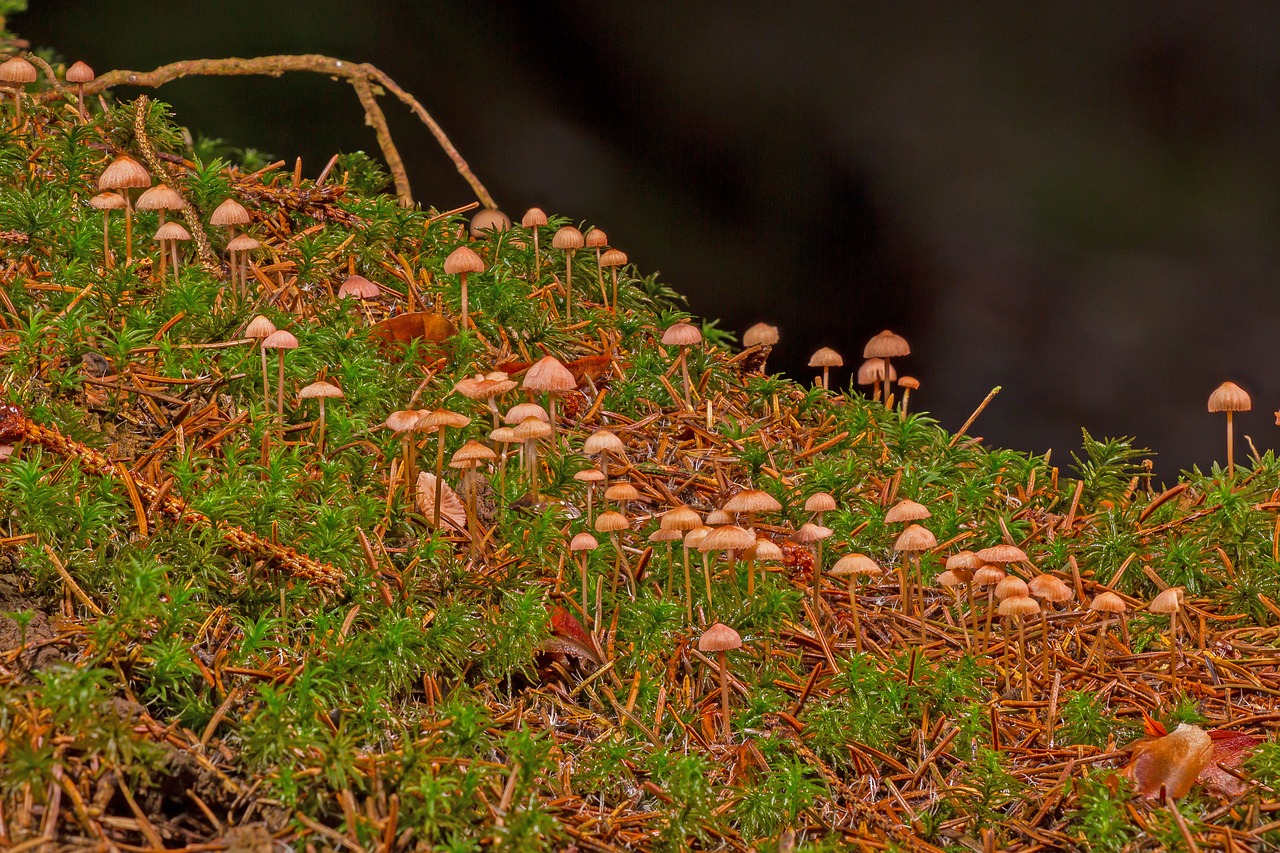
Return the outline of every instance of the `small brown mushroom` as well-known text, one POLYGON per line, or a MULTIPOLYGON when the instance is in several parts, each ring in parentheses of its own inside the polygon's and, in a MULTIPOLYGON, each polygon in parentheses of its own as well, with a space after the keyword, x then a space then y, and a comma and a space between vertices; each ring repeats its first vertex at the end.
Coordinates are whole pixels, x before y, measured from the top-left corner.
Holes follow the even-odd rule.
POLYGON ((82 122, 88 121, 88 116, 84 99, 84 85, 95 80, 95 74, 92 68, 82 61, 77 61, 67 69, 65 76, 66 82, 76 84, 78 101, 78 113, 82 122))
MULTIPOLYGON (((885 371, 888 375, 892 368, 891 359, 905 356, 910 354, 910 347, 905 339, 889 330, 885 330, 870 339, 864 348, 863 359, 880 358, 884 360, 885 371)), ((886 409, 889 405, 890 396, 886 385, 884 392, 886 409)))
POLYGON ((1234 447, 1233 412, 1247 412, 1251 410, 1251 399, 1248 393, 1233 382, 1227 381, 1214 390, 1208 401, 1208 411, 1211 413, 1226 412, 1228 476, 1234 475, 1234 447))
POLYGON ((581 603, 584 622, 588 617, 589 612, 588 597, 588 552, 594 550, 598 547, 598 542, 594 536, 584 531, 575 535, 571 541, 569 547, 570 553, 579 553, 582 592, 581 603))
POLYGON ((1183 587, 1170 587, 1159 593, 1148 605, 1148 610, 1153 613, 1169 615, 1170 672, 1172 691, 1177 692, 1178 615, 1182 607, 1183 587))
POLYGON ((125 201, 126 229, 126 266, 132 263, 132 204, 129 190, 136 188, 146 188, 151 186, 151 177, 145 168, 135 160, 127 155, 118 155, 104 170, 98 181, 98 189, 102 191, 117 191, 125 201))
POLYGON ((22 97, 24 86, 36 82, 37 74, 35 67, 26 59, 14 56, 0 65, 0 82, 13 87, 15 107, 15 117, 14 128, 20 127, 22 123, 22 97))
POLYGON ((829 372, 831 367, 839 367, 844 365, 842 356, 836 351, 829 347, 823 347, 812 353, 807 366, 822 369, 821 386, 824 390, 830 390, 829 372))
POLYGON ((692 410, 691 393, 691 382, 687 359, 687 351, 691 347, 702 343, 703 337, 698 327, 688 323, 681 322, 672 325, 665 330, 661 339, 661 343, 666 346, 677 346, 680 351, 678 358, 682 374, 684 397, 685 405, 692 410))
POLYGON ((278 359, 277 406, 276 416, 278 430, 282 441, 283 433, 284 365, 285 352, 299 347, 299 343, 295 336, 287 331, 278 329, 263 340, 261 345, 264 350, 273 349, 277 351, 278 359))
POLYGON ((530 282, 535 281, 540 273, 540 260, 539 229, 548 225, 548 219, 544 211, 537 207, 532 207, 522 216, 521 225, 532 232, 534 247, 534 265, 530 275, 530 282))
POLYGON ((343 390, 328 382, 320 380, 303 387, 299 392, 299 399, 317 399, 319 407, 319 418, 317 440, 317 452, 320 457, 324 458, 324 444, 326 420, 326 400, 330 398, 344 398, 343 390))
POLYGON ((612 297, 609 301, 610 310, 616 312, 618 299, 618 269, 628 263, 628 256, 623 252, 615 248, 610 248, 599 255, 598 263, 599 267, 609 268, 611 272, 612 288, 612 297))
POLYGON ((264 401, 264 413, 270 414, 270 397, 268 384, 267 361, 266 349, 260 346, 263 341, 276 331, 275 324, 263 315, 257 315, 247 325, 244 333, 245 337, 259 341, 260 350, 264 401))
POLYGON ((460 328, 467 328, 470 323, 469 314, 467 278, 468 273, 479 273, 485 270, 484 261, 468 246, 462 245, 453 250, 446 259, 443 267, 445 274, 451 275, 455 274, 459 275, 461 291, 461 321, 460 328))
POLYGON ((703 633, 698 642, 698 650, 704 653, 716 653, 721 691, 722 714, 725 744, 731 744, 732 740, 730 713, 730 696, 728 684, 728 671, 727 652, 741 648, 742 640, 738 632, 718 621, 703 633))
POLYGON ((1026 659, 1025 620, 1027 616, 1034 615, 1041 612, 1040 604, 1032 597, 1025 595, 1011 595, 1002 599, 999 608, 1000 616, 1017 619, 1018 632, 1018 651, 1023 687, 1023 702, 1030 702, 1031 698, 1029 674, 1026 659))
POLYGON ((474 440, 470 440, 451 456, 450 467, 464 469, 464 483, 465 481, 467 525, 471 558, 475 557, 478 549, 479 533, 477 529, 476 506, 476 469, 480 463, 495 460, 497 455, 491 448, 474 440))
POLYGON ((567 225, 558 229, 553 236, 552 246, 565 252, 565 321, 572 320, 572 263, 575 252, 585 246, 585 238, 581 231, 573 226, 567 225))
POLYGON ((879 564, 863 553, 853 553, 840 558, 830 570, 831 576, 847 578, 850 609, 852 615, 855 638, 856 652, 863 653, 863 646, 856 596, 856 586, 860 578, 880 574, 882 570, 879 564))
POLYGON ((437 454, 435 490, 432 526, 438 529, 440 525, 440 515, 443 492, 444 445, 447 428, 464 428, 471 423, 471 418, 442 408, 424 413, 416 425, 417 430, 429 432, 434 430, 437 434, 437 454))
POLYGON ((552 436, 556 436, 557 420, 557 398, 562 395, 567 395, 577 389, 577 383, 571 371, 554 356, 545 356, 530 367, 525 373, 521 386, 525 391, 547 393, 549 400, 549 421, 552 431, 552 436))
POLYGON ((88 202, 89 206, 103 212, 103 229, 104 269, 112 266, 111 259, 109 230, 109 221, 110 211, 123 209, 127 206, 125 199, 119 194, 115 192, 102 192, 90 198, 88 202))
POLYGON ((191 240, 191 235, 183 226, 176 222, 167 222, 159 227, 155 235, 155 240, 161 245, 161 254, 163 258, 166 242, 171 253, 174 283, 178 285, 178 276, 179 268, 177 243, 191 240))

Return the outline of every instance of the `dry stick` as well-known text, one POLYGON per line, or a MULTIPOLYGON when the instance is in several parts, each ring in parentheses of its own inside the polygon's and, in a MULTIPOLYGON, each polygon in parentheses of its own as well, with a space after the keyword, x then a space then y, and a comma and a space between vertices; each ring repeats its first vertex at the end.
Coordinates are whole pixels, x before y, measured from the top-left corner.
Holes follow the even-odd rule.
MULTIPOLYGON (((146 117, 148 112, 149 98, 145 95, 140 95, 136 102, 134 130, 139 150, 148 167, 157 178, 165 179, 172 189, 181 196, 183 183, 182 179, 176 179, 164 168, 151 143, 146 131, 146 117)), ((193 205, 188 201, 180 212, 196 244, 199 257, 206 267, 216 270, 219 265, 199 217, 193 205)))
MULTIPOLYGON (((406 207, 413 204, 408 178, 398 153, 392 145, 389 149, 390 135, 383 132, 386 119, 369 111, 361 85, 373 96, 371 83, 376 83, 408 106, 427 127, 481 202, 487 207, 497 207, 496 203, 440 126, 421 104, 383 72, 370 64, 352 63, 323 55, 306 54, 302 55, 274 55, 261 57, 189 60, 167 64, 148 72, 117 70, 105 73, 84 87, 92 95, 120 85, 154 87, 190 76, 235 76, 254 75, 277 76, 287 72, 310 72, 343 79, 351 83, 366 110, 366 117, 375 130, 384 156, 393 174, 399 202, 406 207)), ((39 96, 43 101, 59 97, 57 93, 47 92, 39 96)))
POLYGON ((957 442, 985 409, 998 393, 1002 390, 1002 386, 996 386, 989 393, 970 416, 953 436, 949 442, 948 447, 954 446, 957 442))

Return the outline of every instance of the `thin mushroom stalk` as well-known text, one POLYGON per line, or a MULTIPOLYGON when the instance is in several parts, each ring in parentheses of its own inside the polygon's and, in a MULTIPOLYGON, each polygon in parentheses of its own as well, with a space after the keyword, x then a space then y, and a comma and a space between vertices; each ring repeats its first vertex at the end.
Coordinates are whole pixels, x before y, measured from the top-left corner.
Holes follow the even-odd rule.
POLYGON ((724 649, 717 653, 721 690, 722 712, 724 732, 725 745, 732 744, 732 738, 730 716, 730 695, 727 674, 727 653, 724 649))

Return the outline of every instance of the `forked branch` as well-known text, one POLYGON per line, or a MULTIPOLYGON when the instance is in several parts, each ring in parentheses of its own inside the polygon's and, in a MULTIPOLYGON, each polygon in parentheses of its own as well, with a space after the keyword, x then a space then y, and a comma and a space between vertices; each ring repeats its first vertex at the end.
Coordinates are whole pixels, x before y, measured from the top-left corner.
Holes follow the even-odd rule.
MULTIPOLYGON (((407 207, 414 203, 403 161, 393 141, 384 115, 376 101, 377 87, 392 94, 409 107, 426 126, 484 206, 494 208, 496 203, 444 131, 421 103, 375 66, 365 63, 353 63, 322 55, 306 54, 302 55, 276 55, 252 58, 236 58, 188 60, 166 64, 148 72, 116 70, 105 73, 84 87, 86 94, 98 93, 121 85, 155 88, 178 79, 195 76, 235 76, 256 75, 279 76, 287 72, 311 72, 345 80, 353 86, 365 112, 367 122, 374 130, 384 157, 392 174, 400 204, 407 207)), ((44 94, 45 99, 63 97, 57 90, 44 94)))

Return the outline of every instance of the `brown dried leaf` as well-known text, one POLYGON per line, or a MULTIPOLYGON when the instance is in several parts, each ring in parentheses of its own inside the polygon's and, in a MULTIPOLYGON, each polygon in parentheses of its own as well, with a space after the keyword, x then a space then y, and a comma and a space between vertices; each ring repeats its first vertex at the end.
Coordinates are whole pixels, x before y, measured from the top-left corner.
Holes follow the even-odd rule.
POLYGON ((1124 769, 1125 776, 1133 782, 1138 796, 1152 798, 1160 796, 1162 789, 1167 798, 1180 799, 1186 795, 1202 772, 1209 767, 1213 757, 1213 742, 1208 733, 1194 725, 1180 724, 1174 732, 1136 745, 1130 762, 1124 769))
MULTIPOLYGON (((466 513, 464 504, 447 482, 442 485, 440 516, 442 526, 454 528, 457 532, 466 533, 466 513)), ((433 472, 420 472, 418 478, 415 502, 418 510, 425 515, 428 523, 433 522, 435 501, 436 478, 433 472)))
POLYGON ((557 607, 552 611, 550 622, 551 636, 540 645, 539 652, 563 655, 577 659, 580 663, 587 662, 597 665, 603 664, 603 660, 591 636, 571 613, 562 607, 557 607))

